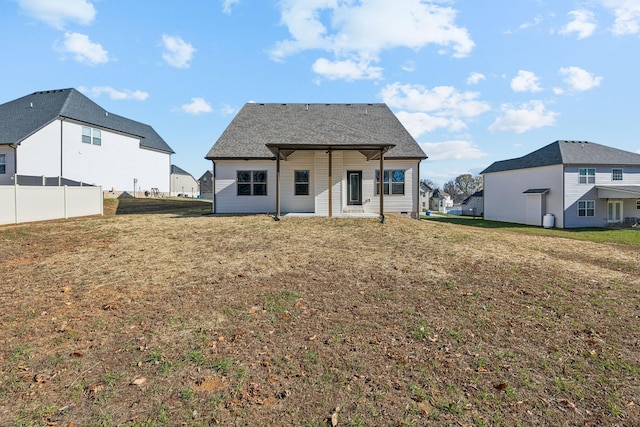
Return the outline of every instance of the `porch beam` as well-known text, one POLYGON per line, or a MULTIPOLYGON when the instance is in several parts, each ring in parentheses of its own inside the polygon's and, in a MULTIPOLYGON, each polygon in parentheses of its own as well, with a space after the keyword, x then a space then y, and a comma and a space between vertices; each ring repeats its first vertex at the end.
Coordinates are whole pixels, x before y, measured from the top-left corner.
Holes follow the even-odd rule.
POLYGON ((280 217, 281 204, 280 201, 280 192, 281 194, 280 188, 281 184, 280 171, 280 150, 278 147, 276 158, 276 213, 274 217, 274 221, 279 221, 280 217))
POLYGON ((328 217, 332 218, 332 151, 329 147, 328 154, 328 208, 328 217))

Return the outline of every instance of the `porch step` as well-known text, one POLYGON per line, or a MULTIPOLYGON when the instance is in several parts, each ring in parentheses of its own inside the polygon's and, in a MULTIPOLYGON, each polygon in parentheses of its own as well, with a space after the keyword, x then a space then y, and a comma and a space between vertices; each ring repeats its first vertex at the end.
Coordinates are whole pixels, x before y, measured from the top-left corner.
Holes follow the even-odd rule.
POLYGON ((347 205, 343 211, 345 213, 364 213, 364 210, 362 205, 347 205))

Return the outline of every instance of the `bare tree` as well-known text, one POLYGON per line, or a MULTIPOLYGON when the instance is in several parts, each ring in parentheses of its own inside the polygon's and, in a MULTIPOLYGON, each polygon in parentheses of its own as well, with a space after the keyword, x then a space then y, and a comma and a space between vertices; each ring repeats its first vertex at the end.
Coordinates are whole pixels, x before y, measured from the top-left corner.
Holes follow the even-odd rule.
POLYGON ((455 179, 448 182, 443 186, 443 190, 450 195, 455 203, 461 202, 469 196, 482 188, 482 177, 478 175, 475 177, 470 174, 462 174, 455 178, 455 179))

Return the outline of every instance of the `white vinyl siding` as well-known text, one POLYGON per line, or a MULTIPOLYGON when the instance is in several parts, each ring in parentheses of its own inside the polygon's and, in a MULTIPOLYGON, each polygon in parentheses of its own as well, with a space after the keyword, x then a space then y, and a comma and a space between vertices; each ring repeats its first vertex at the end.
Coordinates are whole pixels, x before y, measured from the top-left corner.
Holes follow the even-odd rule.
POLYGON ((138 190, 143 191, 156 188, 163 193, 169 193, 170 154, 140 147, 139 138, 103 130, 100 134, 100 146, 82 142, 83 126, 68 120, 56 120, 20 143, 17 149, 18 164, 16 173, 23 175, 47 176, 51 177, 62 176, 68 179, 102 186, 104 191, 133 191, 133 180, 137 179, 138 190))
POLYGON ((275 176, 276 170, 276 164, 275 160, 219 160, 215 162, 215 209, 216 213, 274 213, 276 208, 276 180, 275 176), (267 197, 255 197, 237 196, 237 187, 236 183, 238 170, 262 170, 267 172, 267 197))
POLYGON ((281 213, 297 212, 298 213, 313 213, 315 210, 314 195, 317 176, 315 169, 315 157, 313 151, 296 151, 289 156, 287 161, 280 161, 281 173, 280 172, 281 185, 281 213), (307 195, 295 195, 295 170, 309 170, 309 190, 307 195))

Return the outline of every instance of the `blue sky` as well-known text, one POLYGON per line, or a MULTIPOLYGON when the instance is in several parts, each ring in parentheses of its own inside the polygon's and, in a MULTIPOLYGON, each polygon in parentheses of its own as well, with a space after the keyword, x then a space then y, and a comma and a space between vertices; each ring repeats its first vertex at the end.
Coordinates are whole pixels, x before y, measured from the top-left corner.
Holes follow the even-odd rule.
POLYGON ((477 173, 494 161, 521 156, 559 139, 585 140, 640 153, 640 120, 638 102, 640 87, 640 0, 439 0, 192 0, 188 1, 60 0, 0 0, 0 104, 39 90, 76 87, 107 110, 152 125, 176 152, 171 161, 198 178, 212 165, 203 158, 237 112, 246 102, 311 103, 387 103, 430 157, 421 166, 421 176, 441 185, 463 173, 477 173))

